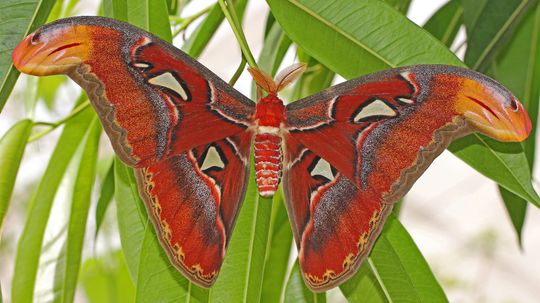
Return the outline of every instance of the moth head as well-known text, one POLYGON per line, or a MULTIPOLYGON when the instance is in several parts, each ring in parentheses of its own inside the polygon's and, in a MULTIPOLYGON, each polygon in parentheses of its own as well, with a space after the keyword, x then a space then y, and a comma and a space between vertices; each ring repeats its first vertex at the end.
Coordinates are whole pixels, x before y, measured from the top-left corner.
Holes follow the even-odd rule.
POLYGON ((65 22, 61 23, 52 23, 41 28, 29 35, 17 45, 12 54, 13 63, 18 70, 24 73, 40 76, 59 74, 66 74, 79 65, 87 60, 91 51, 90 35, 88 26, 73 24, 65 22))
POLYGON ((473 77, 467 78, 463 78, 461 84, 457 97, 456 108, 457 112, 465 117, 475 130, 500 141, 524 141, 528 136, 532 127, 530 119, 522 104, 506 89, 499 84, 485 76, 475 73, 473 77))
POLYGON ((248 67, 248 70, 252 76, 257 86, 258 90, 259 100, 261 95, 260 90, 266 91, 270 95, 277 95, 278 92, 284 89, 289 85, 299 78, 306 69, 306 64, 302 63, 297 63, 292 65, 291 65, 283 70, 277 75, 275 80, 268 74, 257 68, 248 67))

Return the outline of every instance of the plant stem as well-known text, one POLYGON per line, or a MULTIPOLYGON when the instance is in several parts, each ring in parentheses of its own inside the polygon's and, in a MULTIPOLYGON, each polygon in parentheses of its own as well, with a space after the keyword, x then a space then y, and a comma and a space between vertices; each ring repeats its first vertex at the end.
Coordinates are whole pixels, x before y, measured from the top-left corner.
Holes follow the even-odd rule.
POLYGON ((57 128, 76 116, 89 106, 90 104, 89 100, 86 100, 79 105, 68 115, 60 120, 56 122, 50 123, 52 122, 35 122, 34 125, 38 126, 40 125, 47 126, 51 127, 48 129, 35 134, 28 139, 28 143, 32 142, 48 134, 57 128))
POLYGON ((222 10, 229 23, 238 42, 242 51, 243 55, 249 66, 253 68, 257 68, 256 62, 250 50, 246 39, 239 21, 238 20, 234 7, 234 6, 224 0, 218 0, 222 10))
POLYGON ((200 17, 205 14, 209 12, 216 4, 212 4, 204 9, 192 15, 185 18, 171 18, 172 21, 175 22, 181 26, 173 32, 173 37, 175 37, 186 29, 192 23, 200 17))
POLYGON ((242 59, 235 73, 231 79, 228 81, 229 85, 233 86, 241 75, 244 69, 247 62, 244 56, 242 56, 242 59))

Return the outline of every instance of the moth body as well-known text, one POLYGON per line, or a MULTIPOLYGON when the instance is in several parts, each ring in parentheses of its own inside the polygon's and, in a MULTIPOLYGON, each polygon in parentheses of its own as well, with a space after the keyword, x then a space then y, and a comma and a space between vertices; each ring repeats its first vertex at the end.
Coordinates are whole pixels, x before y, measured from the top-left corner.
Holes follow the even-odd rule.
POLYGON ((274 195, 281 180, 283 156, 282 149, 282 138, 280 134, 280 128, 285 116, 285 107, 282 101, 274 94, 270 94, 266 97, 261 99, 257 105, 256 109, 255 118, 257 122, 257 128, 254 142, 255 164, 255 170, 258 189, 261 196, 266 197, 270 197, 274 195))

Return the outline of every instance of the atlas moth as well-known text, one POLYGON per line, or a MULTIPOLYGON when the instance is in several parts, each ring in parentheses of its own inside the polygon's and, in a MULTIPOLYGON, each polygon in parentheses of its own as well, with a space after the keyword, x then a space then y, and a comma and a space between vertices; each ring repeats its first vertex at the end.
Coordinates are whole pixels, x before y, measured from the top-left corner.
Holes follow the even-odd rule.
POLYGON ((271 197, 282 186, 304 280, 312 291, 323 291, 341 284, 356 272, 369 253, 395 203, 404 195, 435 158, 456 138, 475 131, 502 141, 523 141, 531 130, 531 122, 523 107, 509 91, 493 80, 479 73, 462 68, 442 65, 421 65, 396 68, 353 79, 287 105, 278 97, 278 92, 297 78, 303 71, 303 65, 294 65, 274 79, 258 69, 250 70, 259 88, 268 93, 256 103, 241 94, 199 63, 178 49, 147 32, 122 22, 100 17, 75 17, 59 20, 44 26, 25 38, 13 51, 13 62, 20 71, 37 76, 65 74, 85 89, 119 158, 135 169, 139 190, 160 241, 172 264, 191 281, 203 287, 211 287, 217 278, 247 186, 252 148, 258 189, 262 196, 271 197))

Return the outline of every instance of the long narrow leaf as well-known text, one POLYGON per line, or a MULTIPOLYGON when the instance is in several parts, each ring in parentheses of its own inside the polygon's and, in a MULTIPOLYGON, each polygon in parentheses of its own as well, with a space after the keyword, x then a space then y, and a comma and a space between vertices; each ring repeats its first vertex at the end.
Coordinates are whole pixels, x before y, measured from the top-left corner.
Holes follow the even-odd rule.
POLYGON ((106 211, 114 195, 115 188, 114 177, 114 163, 113 161, 107 171, 106 175, 101 184, 101 189, 97 204, 96 206, 95 215, 96 228, 94 237, 97 238, 98 233, 105 217, 106 211))
POLYGON ((284 298, 284 302, 289 303, 322 303, 326 302, 326 293, 321 293, 317 294, 310 291, 306 286, 302 278, 302 275, 299 266, 298 261, 296 261, 291 271, 287 284, 284 298))
POLYGON ((208 302, 208 296, 209 290, 200 288, 192 283, 184 277, 172 266, 159 242, 157 238, 152 224, 148 220, 144 234, 144 239, 141 247, 141 251, 139 263, 139 276, 137 280, 136 291, 136 302, 172 302, 176 301, 193 302, 208 302))
POLYGON ((392 7, 405 15, 407 14, 409 8, 412 1, 413 0, 382 0, 392 7))
POLYGON ((275 17, 291 39, 298 44, 317 60, 347 78, 357 77, 369 73, 392 67, 425 63, 444 63, 456 65, 462 65, 458 58, 453 54, 440 42, 426 33, 400 13, 379 0, 351 1, 320 1, 298 0, 283 1, 275 0, 267 0, 275 17), (332 43, 321 43, 321 41, 332 41, 332 43))
MULTIPOLYGON (((427 263, 421 254, 410 236, 392 213, 388 219, 381 235, 375 245, 367 264, 377 281, 380 288, 375 295, 382 293, 388 302, 444 302, 448 301, 442 289, 434 277, 427 263)), ((365 290, 366 285, 362 283, 363 276, 357 275, 341 287, 346 297, 352 301, 352 298, 359 298, 362 294, 359 290, 365 290)))
MULTIPOLYGON (((224 16, 220 6, 217 3, 210 11, 201 24, 196 28, 194 32, 181 48, 186 52, 195 58, 199 57, 202 52, 221 24, 224 19, 224 16)), ((242 19, 247 4, 247 0, 237 0, 235 3, 235 8, 240 19, 242 19)))
POLYGON ((361 266, 357 274, 346 283, 340 286, 341 291, 350 303, 359 302, 381 303, 392 302, 386 289, 381 285, 380 280, 375 274, 375 272, 372 267, 372 263, 371 259, 367 259, 361 266))
POLYGON ((0 231, 1 229, 4 217, 8 209, 9 204, 21 161, 26 145, 26 143, 31 133, 33 122, 25 119, 20 121, 11 128, 0 140, 0 162, 0 231))
POLYGON ((271 243, 269 246, 269 251, 265 266, 262 291, 261 302, 279 302, 281 295, 286 283, 288 264, 293 238, 292 232, 285 207, 283 199, 280 195, 279 199, 275 199, 274 204, 274 209, 272 217, 271 236, 271 243))
MULTIPOLYGON (((536 130, 538 115, 538 102, 540 95, 540 4, 537 4, 525 17, 520 27, 516 30, 515 34, 509 42, 508 47, 504 50, 496 61, 492 70, 495 78, 509 88, 523 103, 530 116, 533 126, 530 136, 523 144, 524 149, 530 168, 532 168, 534 164, 536 130)), ((527 205, 526 201, 503 188, 499 188, 517 235, 521 243, 521 234, 525 218, 527 205)))
POLYGON ((166 0, 127 0, 127 16, 130 23, 153 33, 165 41, 172 42, 172 36, 169 21, 166 0))
POLYGON ((148 222, 148 218, 145 212, 144 205, 140 199, 134 175, 131 168, 127 167, 115 157, 115 198, 117 210, 117 214, 121 243, 126 262, 134 284, 137 284, 138 271, 141 249, 144 238, 145 229, 148 222))
POLYGON ((482 8, 474 25, 469 31, 468 40, 468 45, 464 60, 467 65, 476 70, 484 71, 488 68, 494 56, 510 37, 526 12, 536 0, 488 0, 486 4, 482 8))
POLYGON ((135 290, 131 278, 121 251, 114 251, 86 260, 81 270, 81 283, 85 293, 88 303, 107 303, 130 302, 134 302, 135 294, 135 290))
POLYGON ((95 180, 99 142, 102 129, 97 119, 98 118, 94 118, 87 136, 75 182, 72 199, 72 204, 68 227, 64 281, 61 290, 62 294, 61 298, 61 302, 71 302, 74 300, 81 260, 86 228, 92 193, 93 185, 95 180))
POLYGON ((481 13, 489 3, 489 0, 479 0, 473 1, 465 0, 461 0, 461 4, 464 10, 463 13, 463 22, 465 26, 467 31, 467 35, 470 36, 472 31, 475 27, 480 17, 481 13))
POLYGON ((462 24, 462 20, 463 8, 461 4, 461 0, 451 0, 438 10, 433 15, 426 23, 423 27, 448 47, 450 47, 456 36, 459 29, 462 24))
POLYGON ((128 21, 128 0, 103 0, 102 4, 103 6, 103 12, 104 16, 113 18, 126 22, 128 21))
POLYGON ((32 302, 39 260, 45 229, 56 192, 71 158, 82 140, 90 122, 94 115, 93 111, 88 107, 67 122, 54 151, 46 170, 30 203, 29 210, 24 229, 18 244, 12 287, 12 302, 28 303, 32 302))
POLYGON ((23 2, 16 0, 2 0, 0 3, 0 94, 0 113, 3 108, 7 99, 11 92, 19 74, 19 73, 13 66, 11 59, 11 54, 16 45, 28 34, 44 23, 56 0, 27 0, 23 2))
POLYGON ((262 288, 262 281, 264 270, 264 264, 268 242, 269 227, 272 208, 272 200, 260 197, 257 190, 252 166, 252 172, 250 176, 246 197, 241 208, 221 271, 220 275, 212 289, 211 294, 211 299, 215 302, 259 302, 262 288))
MULTIPOLYGON (((379 1, 368 0, 360 2, 318 2, 303 0, 280 1, 276 0, 268 0, 276 19, 292 39, 322 63, 343 76, 350 78, 381 69, 405 65, 433 63, 464 65, 440 42, 400 14, 379 1), (333 41, 331 45, 319 41, 333 41), (310 27, 310 32, 304 29, 310 27)), ((523 150, 519 144, 501 144, 475 134, 462 139, 450 149, 469 165, 519 196, 540 206, 540 199, 532 187, 529 169, 523 150)))

